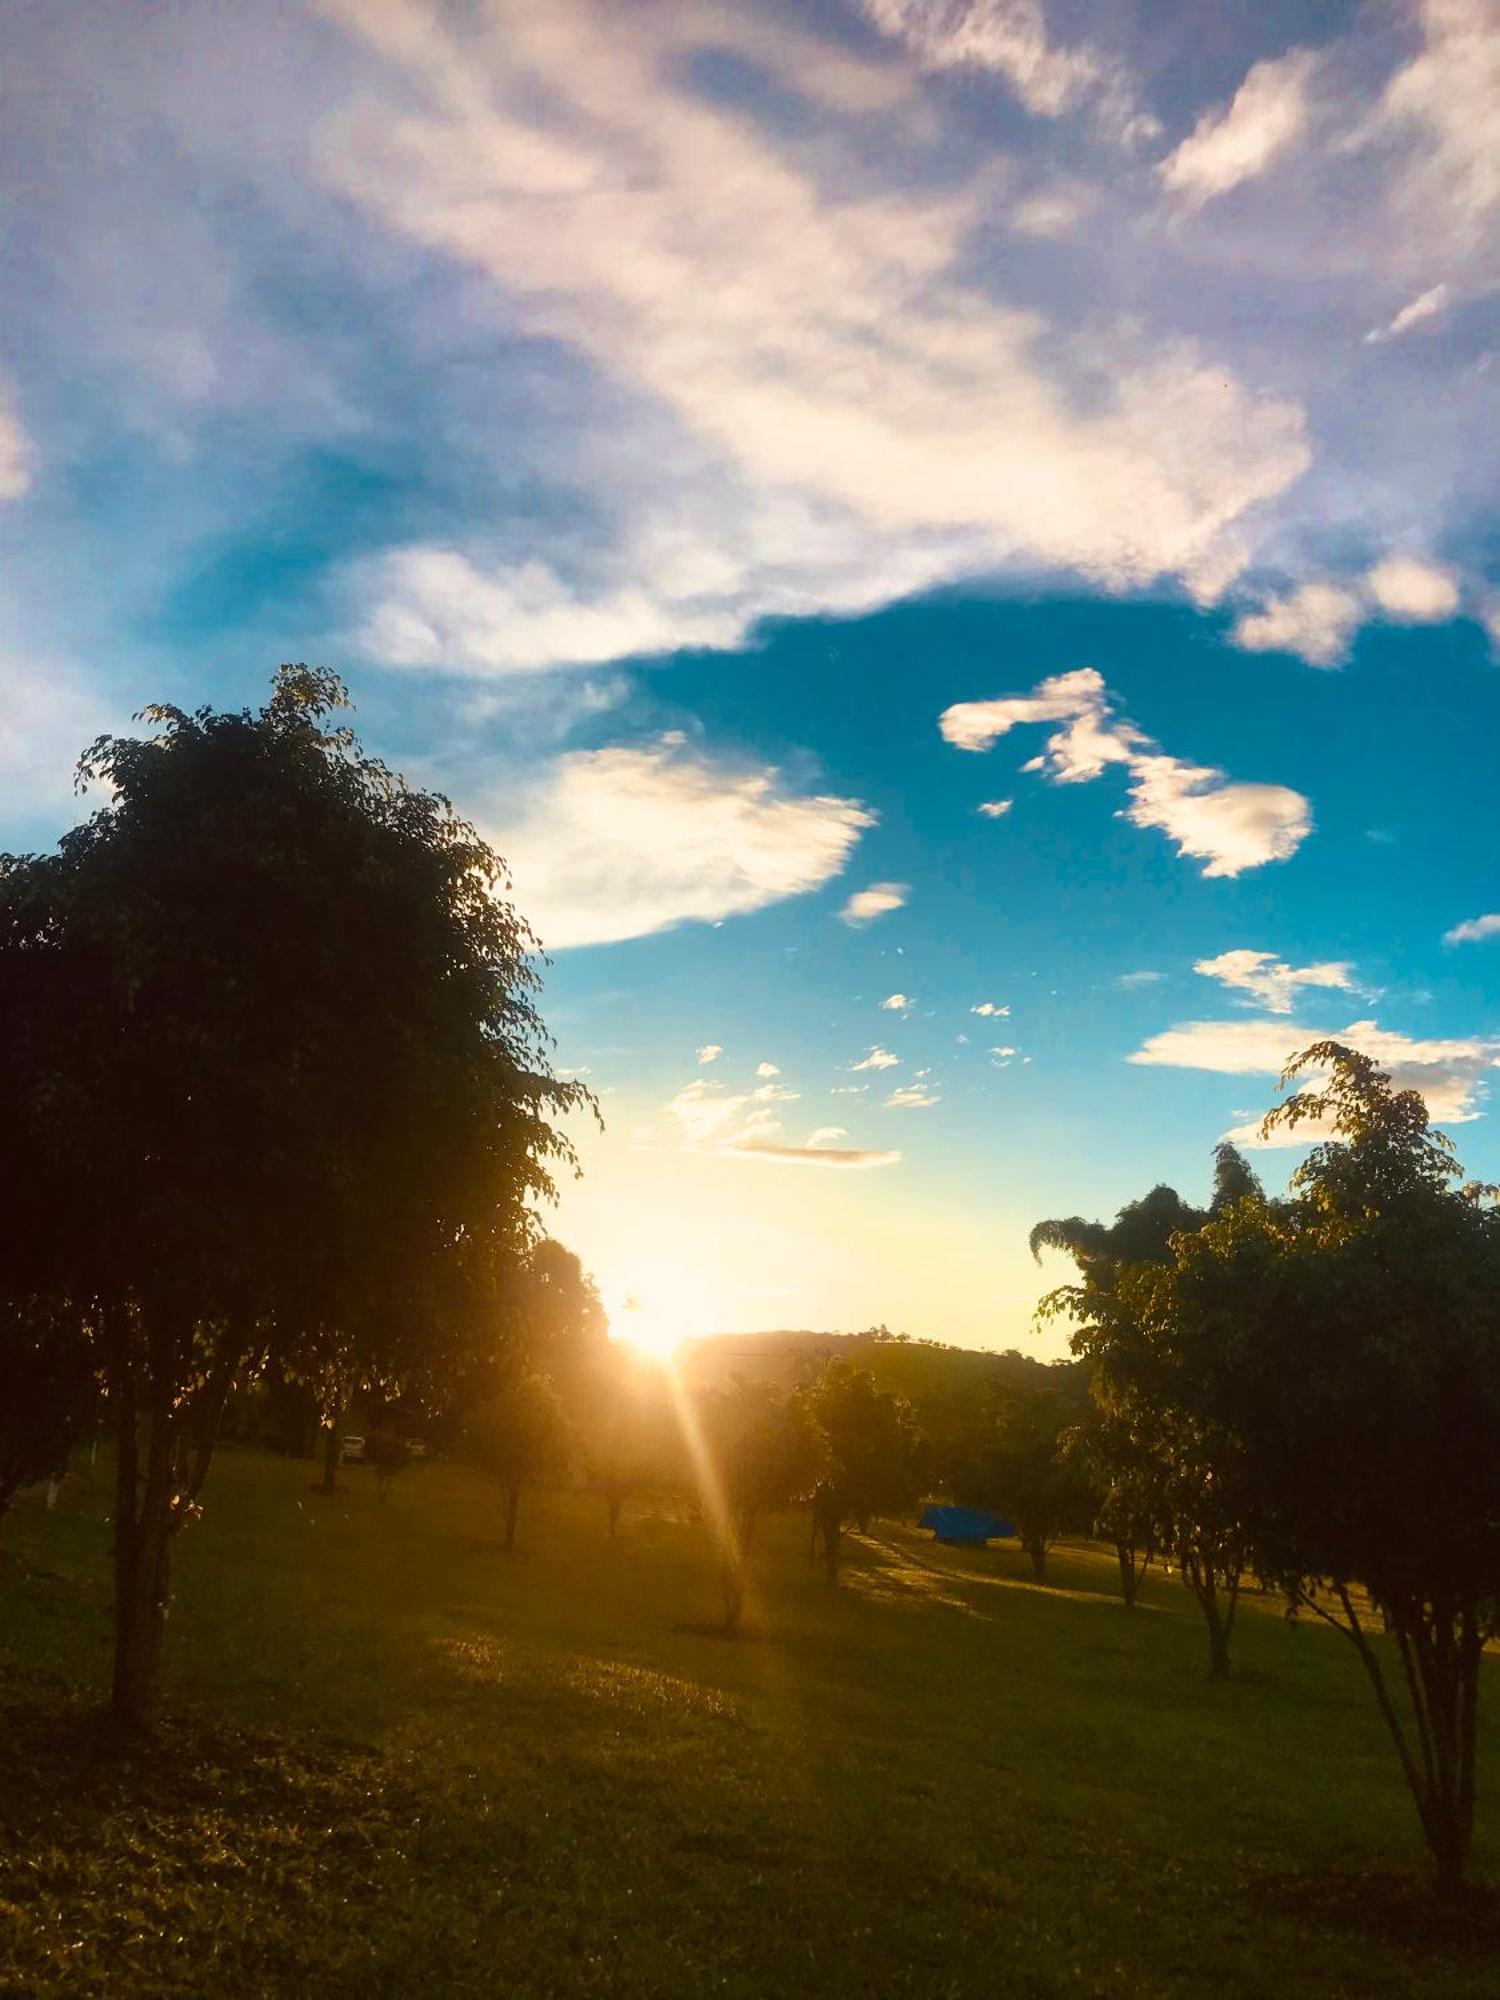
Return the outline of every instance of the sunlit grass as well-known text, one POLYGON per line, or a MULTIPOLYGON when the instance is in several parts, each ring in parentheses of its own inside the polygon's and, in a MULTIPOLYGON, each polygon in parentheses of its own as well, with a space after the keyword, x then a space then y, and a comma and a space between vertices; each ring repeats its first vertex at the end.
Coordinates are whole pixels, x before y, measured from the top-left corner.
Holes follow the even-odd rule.
MULTIPOLYGON (((1494 1959, 1443 1961, 1267 1908, 1256 1883, 1289 1872, 1419 1870, 1422 1861, 1399 1778, 1347 1647, 1324 1630, 1288 1630, 1272 1600, 1246 1604, 1234 1681, 1211 1686, 1196 1614, 1178 1586, 1153 1578, 1133 1618, 1115 1603, 1106 1551, 1058 1550, 1040 1588, 1018 1553, 946 1551, 899 1525, 850 1539, 846 1587, 831 1593, 807 1557, 804 1518, 766 1523, 757 1552, 756 1638, 733 1645, 700 1630, 719 1612, 718 1553, 706 1526, 664 1512, 631 1518, 611 1545, 601 1504, 571 1492, 528 1497, 515 1558, 503 1557, 494 1486, 441 1463, 412 1468, 381 1509, 361 1469, 331 1504, 310 1495, 311 1465, 229 1452, 214 1475, 205 1522, 182 1540, 167 1705, 188 1718, 159 1759, 120 1766, 82 1727, 67 1687, 101 1688, 106 1663, 105 1462, 49 1517, 28 1509, 4 1533, 33 1568, 0 1560, 0 1683, 10 1704, 0 1758, 0 1990, 32 1994, 369 1994, 850 1995, 1492 1995, 1500 1978, 1494 1959)), ((1500 1796, 1490 1714, 1480 1870, 1496 1867, 1500 1796)))

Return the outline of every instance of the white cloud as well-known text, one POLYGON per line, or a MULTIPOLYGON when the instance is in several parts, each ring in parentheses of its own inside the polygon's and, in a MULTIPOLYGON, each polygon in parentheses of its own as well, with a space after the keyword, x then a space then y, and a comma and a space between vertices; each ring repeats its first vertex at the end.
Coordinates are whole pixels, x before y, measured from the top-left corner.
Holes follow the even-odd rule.
POLYGON ((1362 137, 1403 147, 1398 194, 1399 210, 1427 236, 1466 246, 1476 238, 1500 205, 1500 148, 1495 141, 1495 106, 1500 100, 1500 23, 1493 0, 1418 0, 1411 13, 1422 30, 1422 44, 1415 56, 1392 76, 1362 137))
POLYGON ((692 1150, 721 1150, 775 1137, 782 1128, 776 1106, 798 1100, 798 1093, 775 1084, 765 1084, 750 1092, 730 1092, 713 1080, 699 1077, 678 1091, 667 1108, 678 1122, 684 1145, 692 1150))
POLYGON ((763 1079, 769 1079, 780 1075, 782 1070, 776 1065, 768 1061, 762 1061, 756 1068, 756 1075, 763 1079))
POLYGON ((938 1096, 918 1084, 895 1088, 885 1100, 886 1108, 928 1108, 940 1101, 938 1096))
POLYGON ((998 1005, 990 1001, 986 1001, 970 1007, 971 1014, 988 1018, 1008 1017, 1012 1011, 1009 1005, 998 1005))
POLYGON ((879 1003, 882 1010, 903 1013, 907 1012, 916 1004, 913 997, 898 992, 888 996, 879 1003))
POLYGON ((868 1070, 878 1071, 899 1065, 901 1059, 892 1052, 881 1047, 875 1046, 870 1048, 861 1060, 851 1065, 852 1071, 857 1072, 868 1070))
POLYGON ((975 809, 980 815, 992 819, 1001 818, 1012 809, 1013 799, 981 802, 975 809))
POLYGON ((1247 995, 1250 1003, 1263 1005, 1279 1015, 1292 1013, 1299 991, 1310 988, 1357 991, 1352 965, 1346 962, 1321 962, 1294 968, 1271 952, 1240 948, 1197 961, 1193 969, 1197 973, 1247 995))
POLYGON ((1294 49, 1280 58, 1255 63, 1227 108, 1205 112, 1192 132, 1160 166, 1164 187, 1197 207, 1244 181, 1260 175, 1303 134, 1308 119, 1308 88, 1317 57, 1310 50, 1294 49))
POLYGON ((1233 628, 1233 643, 1246 650, 1295 653, 1315 666, 1335 666, 1347 656, 1350 640, 1362 617, 1361 600, 1346 588, 1325 582, 1308 581, 1284 595, 1271 597, 1259 611, 1245 612, 1233 628))
POLYGON ((1371 570, 1366 580, 1375 602, 1391 617, 1409 622, 1436 622, 1453 616, 1459 607, 1459 590, 1452 572, 1442 566, 1407 556, 1391 556, 1371 570))
POLYGON ((1485 914, 1473 919, 1463 921, 1444 934, 1443 943, 1450 946, 1463 943, 1484 941, 1500 933, 1500 914, 1485 914))
POLYGON ((699 1077, 679 1091, 667 1107, 676 1120, 684 1149, 777 1164, 856 1170, 895 1164, 902 1157, 898 1151, 842 1148, 831 1143, 848 1135, 843 1128, 817 1127, 804 1146, 783 1141, 779 1106, 797 1101, 799 1093, 770 1082, 752 1091, 731 1094, 709 1079, 699 1077))
POLYGON ((1398 338, 1412 328, 1430 321, 1440 315, 1448 303, 1450 292, 1447 283, 1439 283, 1416 297, 1398 311, 1387 324, 1370 329, 1364 336, 1365 345, 1374 345, 1398 338))
POLYGON ((1006 1066, 1019 1052, 1017 1047, 1006 1045, 992 1047, 989 1051, 991 1056, 999 1066, 1006 1066))
MULTIPOLYGON (((1480 1037, 1419 1040, 1381 1029, 1373 1020, 1355 1021, 1339 1031, 1295 1025, 1282 1020, 1188 1022, 1153 1036, 1127 1059, 1135 1064, 1193 1069, 1227 1076, 1258 1075, 1278 1078, 1290 1058, 1320 1040, 1333 1039, 1367 1054, 1388 1072, 1397 1088, 1420 1091, 1433 1118, 1446 1123, 1468 1122, 1479 1116, 1488 1076, 1500 1063, 1500 1041, 1480 1037)), ((1299 1144, 1328 1135, 1308 1123, 1291 1132, 1279 1129, 1270 1143, 1299 1144)), ((1227 1135, 1248 1145, 1262 1144, 1256 1118, 1227 1135)))
MULTIPOLYGON (((397 0, 329 0, 333 14, 383 68, 319 133, 323 169, 335 187, 393 229, 493 282, 513 326, 582 357, 617 390, 621 417, 573 447, 607 454, 618 544, 575 548, 558 536, 541 563, 516 533, 517 548, 411 546, 364 574, 366 643, 388 661, 502 672, 691 644, 738 645, 763 615, 873 606, 935 582, 1020 560, 1076 569, 1113 586, 1224 563, 1235 522, 1294 482, 1310 463, 1305 422, 1296 403, 1250 390, 1223 357, 1101 312, 1011 306, 972 280, 971 238, 992 217, 994 174, 872 183, 867 152, 828 127, 829 160, 786 142, 750 113, 711 102, 692 80, 693 56, 755 35, 746 9, 640 6, 623 36, 603 0, 572 0, 464 18, 462 29, 397 0)), ((828 46, 784 20, 750 51, 781 88, 809 98, 834 61, 828 46)), ((1063 101, 1094 64, 1043 40, 999 63, 1034 104, 1063 101)), ((917 126, 922 85, 850 56, 840 62, 841 104, 860 95, 917 126)), ((1011 49, 1035 6, 991 3, 962 10, 1011 49)), ((1091 87, 1096 108, 1111 87, 1101 72, 1091 87)))
POLYGON ((569 753, 552 763, 517 819, 489 818, 484 829, 511 866, 516 904, 549 949, 640 937, 688 921, 710 921, 752 911, 821 886, 842 870, 861 832, 875 816, 853 799, 791 792, 774 767, 742 768, 708 757, 674 732, 646 745, 569 753))
POLYGON ((1184 855, 1203 861, 1206 877, 1229 876, 1292 855, 1311 831, 1311 812, 1305 797, 1283 786, 1235 781, 1216 768, 1196 766, 1162 751, 1130 721, 1116 717, 1102 678, 1094 669, 1079 669, 1046 679, 1028 695, 953 705, 939 719, 944 739, 964 750, 984 751, 1016 725, 1057 720, 1065 725, 1048 740, 1043 754, 1025 768, 1041 770, 1059 784, 1095 780, 1109 765, 1124 765, 1130 776, 1130 802, 1122 814, 1135 825, 1162 829, 1184 855))
POLYGON ((853 926, 861 926, 904 906, 910 894, 909 885, 892 882, 880 882, 852 895, 838 913, 842 921, 853 926))
POLYGON ((1040 0, 863 0, 865 14, 884 34, 901 39, 926 69, 980 69, 1003 75, 1025 107, 1036 115, 1055 118, 1070 110, 1111 75, 1111 68, 1100 54, 1083 44, 1070 47, 1052 43, 1040 0))
POLYGON ((1135 990, 1159 983, 1164 980, 1165 975, 1157 970, 1143 969, 1118 975, 1114 983, 1118 987, 1124 990, 1135 990))
POLYGON ((0 383, 0 501, 17 499, 28 490, 31 483, 35 455, 31 444, 4 391, 4 385, 0 383))
POLYGON ((700 1065, 710 1064, 717 1060, 723 1053, 722 1045, 706 1044, 696 1050, 696 1059, 700 1065))
POLYGON ((746 625, 731 606, 672 601, 666 592, 634 586, 608 591, 585 602, 545 563, 534 561, 482 571, 467 555, 449 548, 415 545, 392 551, 355 572, 359 592, 373 601, 357 637, 368 656, 386 665, 503 674, 666 653, 684 647, 728 648, 741 642, 746 625))

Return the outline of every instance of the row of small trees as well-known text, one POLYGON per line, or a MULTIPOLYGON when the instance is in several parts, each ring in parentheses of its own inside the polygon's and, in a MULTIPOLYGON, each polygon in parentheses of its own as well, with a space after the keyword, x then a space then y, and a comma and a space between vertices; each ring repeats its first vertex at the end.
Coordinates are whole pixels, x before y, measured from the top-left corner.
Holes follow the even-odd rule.
POLYGON ((1177 1566, 1204 1611, 1213 1674, 1227 1674, 1235 1609, 1245 1577, 1282 1594, 1290 1611, 1328 1622, 1352 1645, 1392 1739, 1444 1892, 1462 1884, 1473 1834, 1478 1703, 1484 1646, 1500 1632, 1500 1213, 1494 1188, 1465 1182, 1448 1139, 1431 1129, 1421 1096, 1396 1089, 1367 1056, 1325 1041, 1293 1061, 1285 1079, 1305 1083, 1267 1116, 1266 1130, 1314 1140, 1282 1200, 1268 1199, 1233 1149, 1221 1149, 1215 1203, 1203 1214, 1160 1187, 1108 1226, 1072 1221, 1040 1225, 1033 1242, 1070 1250, 1080 1276, 1048 1297, 1042 1311, 1071 1323, 1073 1350, 1092 1372, 1092 1409, 1061 1450, 1080 1459, 1097 1494, 1096 1518, 1121 1548, 1122 1580, 1155 1553, 1177 1566))

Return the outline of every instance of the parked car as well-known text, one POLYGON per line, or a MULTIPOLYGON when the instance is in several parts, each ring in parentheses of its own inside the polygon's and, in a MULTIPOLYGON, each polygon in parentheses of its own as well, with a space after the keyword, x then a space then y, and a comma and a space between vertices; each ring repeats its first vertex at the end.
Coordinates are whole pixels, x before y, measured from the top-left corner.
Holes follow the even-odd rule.
POLYGON ((341 1463, 356 1463, 363 1462, 365 1457, 365 1439, 362 1435, 346 1434, 341 1441, 341 1463))

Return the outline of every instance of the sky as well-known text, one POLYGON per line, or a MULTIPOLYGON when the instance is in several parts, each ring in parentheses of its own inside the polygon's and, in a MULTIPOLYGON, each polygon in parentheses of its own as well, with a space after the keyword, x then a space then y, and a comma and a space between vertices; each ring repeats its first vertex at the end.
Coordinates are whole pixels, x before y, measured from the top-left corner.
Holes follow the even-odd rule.
POLYGON ((652 1343, 713 1330, 890 1327, 962 1344, 1060 1351, 1033 1306, 1067 1268, 1026 1252, 1038 1217, 1109 1213, 1162 1178, 1201 1199, 1218 1139, 1234 1133, 1278 1186, 1299 1152, 1258 1142, 1285 1058, 1328 1034, 1365 1049, 1423 1095, 1476 1176, 1500 1179, 1500 880, 1494 832, 1500 713, 1500 0, 1302 1, 778 0, 325 0, 85 0, 12 14, 0 100, 0 846, 45 847, 83 810, 70 777, 82 745, 153 700, 257 704, 278 661, 307 658, 345 675, 365 742, 469 815, 511 864, 515 901, 550 952, 543 1005, 562 1070, 592 1085, 604 1118, 548 1225, 595 1270, 616 1326, 652 1343))

